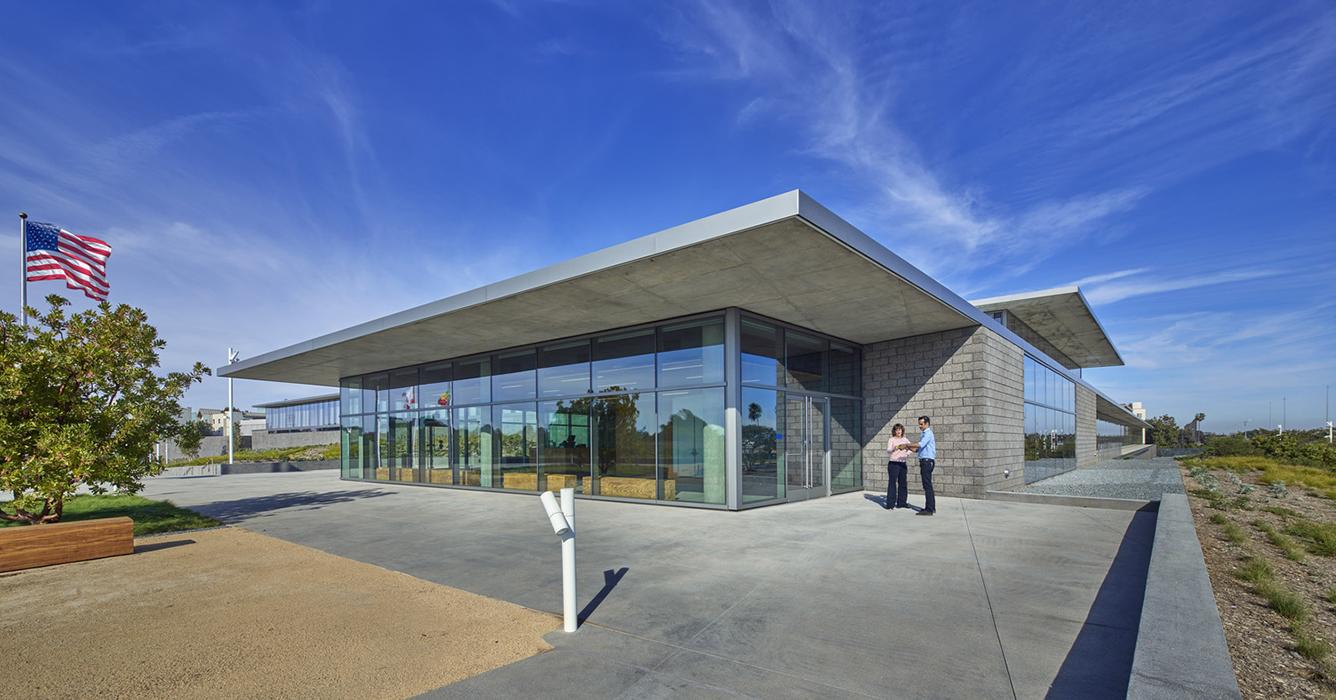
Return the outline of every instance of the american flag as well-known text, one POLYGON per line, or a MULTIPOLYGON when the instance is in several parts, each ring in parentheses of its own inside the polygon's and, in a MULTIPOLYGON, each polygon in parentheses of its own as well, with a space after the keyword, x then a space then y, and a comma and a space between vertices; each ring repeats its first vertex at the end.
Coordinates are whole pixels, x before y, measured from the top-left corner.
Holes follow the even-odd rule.
POLYGON ((28 281, 53 280, 63 279, 69 289, 80 289, 88 297, 98 301, 105 300, 109 291, 109 284, 106 278, 106 261, 111 253, 111 248, 106 242, 92 237, 73 234, 49 223, 26 222, 26 268, 28 281))

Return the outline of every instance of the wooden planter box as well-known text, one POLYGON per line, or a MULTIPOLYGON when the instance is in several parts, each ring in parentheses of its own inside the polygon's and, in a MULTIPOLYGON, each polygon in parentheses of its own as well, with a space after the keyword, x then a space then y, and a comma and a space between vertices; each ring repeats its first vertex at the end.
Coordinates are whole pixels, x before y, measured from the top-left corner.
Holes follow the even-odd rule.
POLYGON ((0 572, 5 572, 129 554, 134 552, 133 521, 126 516, 82 521, 13 527, 0 529, 0 572))

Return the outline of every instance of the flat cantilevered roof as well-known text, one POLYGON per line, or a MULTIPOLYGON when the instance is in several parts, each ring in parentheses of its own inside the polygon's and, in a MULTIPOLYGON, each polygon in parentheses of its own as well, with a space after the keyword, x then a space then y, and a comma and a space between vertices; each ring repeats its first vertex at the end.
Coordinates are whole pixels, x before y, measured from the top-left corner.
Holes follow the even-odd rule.
MULTIPOLYGON (((1027 338, 1056 359, 1067 364, 1069 369, 1116 366, 1124 365, 1123 360, 1078 287, 1071 286, 990 298, 972 302, 975 306, 986 312, 1004 310, 1033 331, 1038 338, 1027 338)), ((1024 337, 1028 334, 1018 330, 1018 334, 1024 337)))
MULTIPOLYGON (((344 377, 514 347, 694 314, 736 307, 863 344, 983 324, 1033 355, 1046 354, 800 191, 794 190, 494 283, 275 350, 218 369, 219 376, 333 386, 344 377)), ((1071 372, 1068 378, 1090 387, 1071 372)))

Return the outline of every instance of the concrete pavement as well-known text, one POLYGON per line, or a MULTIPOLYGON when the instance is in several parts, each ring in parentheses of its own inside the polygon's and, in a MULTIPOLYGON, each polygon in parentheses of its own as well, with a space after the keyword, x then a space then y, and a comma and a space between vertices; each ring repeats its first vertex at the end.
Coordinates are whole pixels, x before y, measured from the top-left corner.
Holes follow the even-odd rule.
MULTIPOLYGON (((738 513, 592 501, 577 501, 580 600, 588 621, 575 635, 552 634, 555 650, 434 692, 438 697, 499 697, 540 692, 544 697, 744 696, 767 697, 1121 697, 1126 693, 1154 524, 1154 513, 940 498, 936 517, 914 517, 910 511, 885 511, 860 493, 738 513)), ((151 480, 144 492, 256 531, 441 583, 553 613, 560 613, 560 552, 535 497, 338 481, 336 473, 317 472, 151 480)))

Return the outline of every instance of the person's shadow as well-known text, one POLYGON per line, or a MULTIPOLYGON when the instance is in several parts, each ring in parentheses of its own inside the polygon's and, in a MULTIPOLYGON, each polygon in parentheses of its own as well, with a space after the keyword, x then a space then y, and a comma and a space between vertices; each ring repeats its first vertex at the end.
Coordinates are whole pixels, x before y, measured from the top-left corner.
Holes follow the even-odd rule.
MULTIPOLYGON (((864 494, 865 499, 876 504, 886 510, 888 501, 885 495, 864 494)), ((921 511, 921 507, 910 504, 907 504, 906 507, 916 512, 921 511)))

